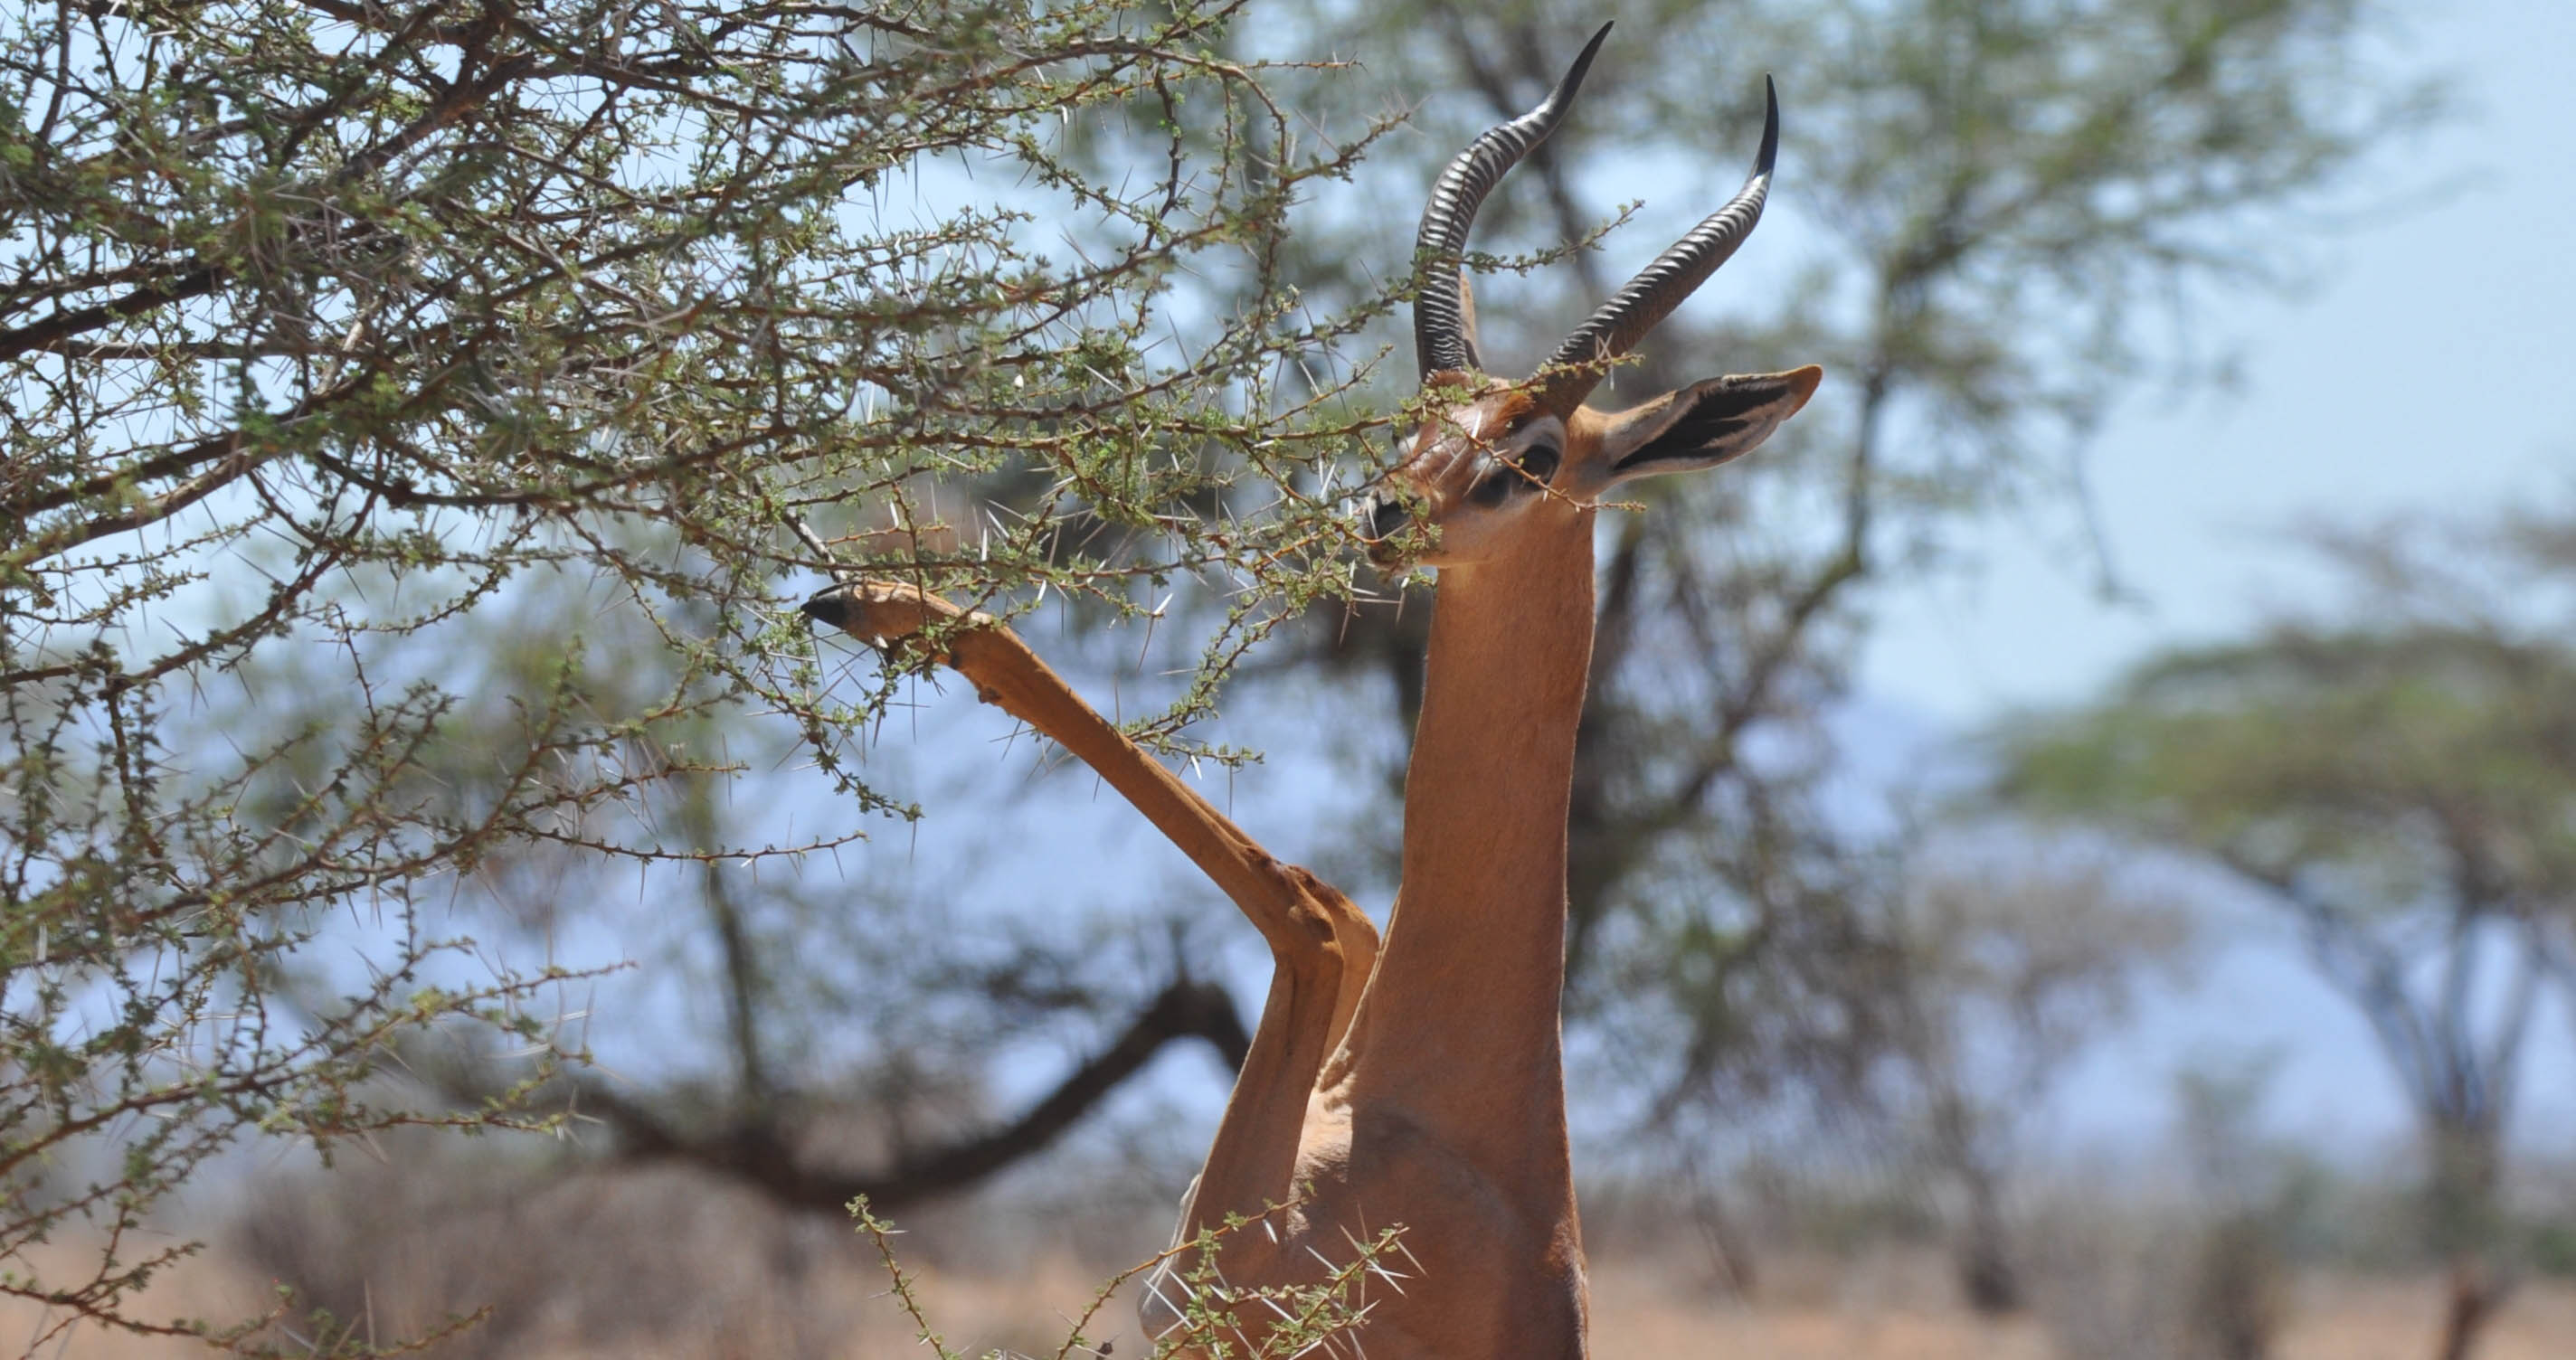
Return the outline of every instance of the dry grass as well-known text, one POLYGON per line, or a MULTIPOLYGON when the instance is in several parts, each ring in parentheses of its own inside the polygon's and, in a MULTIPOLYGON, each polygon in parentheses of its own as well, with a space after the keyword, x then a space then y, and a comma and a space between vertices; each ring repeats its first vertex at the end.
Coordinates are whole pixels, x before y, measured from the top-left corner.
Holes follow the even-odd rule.
MULTIPOLYGON (((582 1268, 516 1281, 514 1315, 496 1316, 486 1337, 439 1350, 442 1355, 503 1354, 535 1360, 657 1360, 661 1357, 863 1360, 925 1354, 863 1253, 832 1248, 782 1276, 760 1261, 702 1262, 695 1289, 649 1268, 625 1274, 582 1268)), ((1621 1360, 1742 1356, 1773 1360, 2056 1360, 2048 1338, 2037 1323, 1985 1324, 1939 1302, 1937 1263, 1890 1252, 1838 1263, 1783 1261, 1767 1272, 1774 1297, 1750 1307, 1711 1298, 1702 1284, 1644 1261, 1599 1261, 1594 1272, 1593 1353, 1621 1360)), ((1060 1258, 1006 1280, 951 1269, 919 1272, 923 1299, 952 1347, 1051 1356, 1095 1286, 1095 1274, 1060 1258)), ((2439 1299, 2434 1281, 2308 1280, 2278 1360, 2421 1360, 2430 1355, 2439 1299)), ((2576 1287, 2553 1283, 2525 1287, 2491 1331, 2479 1360, 2563 1360, 2576 1353, 2576 1287)), ((229 1259, 191 1262, 156 1285, 152 1302, 166 1313, 237 1318, 273 1300, 273 1285, 229 1259)), ((67 1360, 138 1360, 204 1356, 201 1346, 107 1336, 86 1325, 43 1353, 67 1360)), ((15 1301, 0 1307, 0 1355, 13 1354, 40 1330, 40 1310, 15 1301)), ((1117 1337, 1119 1357, 1144 1357, 1125 1307, 1114 1303, 1101 1334, 1117 1337)), ((400 1278, 368 1286, 380 1314, 417 1307, 400 1278)), ((650 1244, 628 1240, 616 1254, 650 1256, 650 1244)), ((484 1264, 509 1270, 505 1250, 484 1264)))
MULTIPOLYGON (((1762 1360, 2060 1360, 2042 1326, 2026 1319, 1994 1325, 1922 1296, 1923 1263, 1862 1260, 1831 1297, 1774 1298, 1751 1308, 1717 1301, 1643 1263, 1613 1263, 1594 1272, 1593 1352, 1603 1357, 1758 1357, 1762 1360)), ((2441 1303, 2439 1281, 2337 1277, 2306 1280, 2276 1360, 2425 1360, 2433 1354, 2441 1303)), ((2576 1354, 2576 1285, 2537 1282, 2521 1290, 2486 1335, 2477 1360, 2567 1360, 2576 1354)), ((1812 1295, 1811 1280, 1802 1279, 1781 1294, 1812 1295)))

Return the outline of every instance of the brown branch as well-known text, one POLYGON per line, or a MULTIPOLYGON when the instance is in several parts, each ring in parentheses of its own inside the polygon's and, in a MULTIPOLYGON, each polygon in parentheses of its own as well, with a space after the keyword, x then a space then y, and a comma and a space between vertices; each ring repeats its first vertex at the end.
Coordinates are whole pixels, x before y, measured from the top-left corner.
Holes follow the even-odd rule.
POLYGON ((1198 1037, 1215 1046, 1230 1064, 1239 1067, 1252 1044, 1230 997, 1217 983, 1181 978, 1164 988, 1108 1047, 1067 1074, 1053 1090, 1008 1124, 935 1146, 904 1152, 889 1166, 866 1172, 801 1165, 777 1124, 763 1117, 701 1136, 677 1131, 649 1109, 596 1081, 584 1081, 576 1090, 575 1105, 607 1123, 619 1134, 626 1159, 684 1161, 744 1181, 784 1206, 836 1214, 861 1195, 883 1211, 960 1190, 1042 1150, 1173 1041, 1198 1037))
POLYGON ((0 334, 0 362, 37 350, 46 349, 71 336, 177 302, 204 295, 215 288, 223 275, 213 268, 199 267, 173 280, 140 287, 113 301, 58 313, 45 319, 0 334))
POLYGON ((1770 707, 1776 686, 1814 623, 1848 587, 1871 577, 1869 537, 1873 520, 1876 460, 1886 404, 1892 395, 1893 379, 1887 364, 1873 364, 1863 383, 1862 407, 1846 477, 1842 543, 1793 596, 1779 621, 1748 663, 1744 682, 1720 710, 1717 731, 1703 747, 1700 759, 1664 802, 1658 825, 1676 822, 1697 805, 1717 778, 1736 766, 1738 742, 1747 728, 1770 707))
POLYGON ((1009 1125, 984 1135, 907 1156, 879 1176, 823 1180, 811 1189, 836 1210, 862 1194, 881 1209, 964 1186, 1042 1148, 1141 1068, 1167 1043, 1181 1038, 1202 1038, 1216 1047, 1232 1067, 1240 1069, 1252 1043, 1228 993, 1218 984, 1184 979, 1173 981, 1110 1047, 1072 1072, 1050 1094, 1009 1125))

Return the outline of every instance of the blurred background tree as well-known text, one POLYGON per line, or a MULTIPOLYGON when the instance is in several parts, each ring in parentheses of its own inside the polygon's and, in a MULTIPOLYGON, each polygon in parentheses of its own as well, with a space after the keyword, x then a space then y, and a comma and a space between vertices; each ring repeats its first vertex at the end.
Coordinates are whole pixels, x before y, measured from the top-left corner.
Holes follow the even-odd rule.
POLYGON ((2522 513, 2473 520, 2317 528, 2309 536, 2352 581, 2351 606, 2333 617, 2286 619, 2254 640, 2170 651, 2143 663, 2093 706, 2031 722, 2003 737, 1999 793, 2015 807, 2150 838, 2215 863, 2294 919, 2318 973, 2364 1017, 2418 1124, 2421 1241, 2449 1270, 2449 1304, 2438 1355, 2461 1360, 2514 1284, 2518 1236, 2507 1207, 2507 1127, 2523 1089, 2532 1023, 2562 958, 2576 874, 2576 657, 2567 645, 2561 521, 2522 513))
POLYGON ((2036 864, 2028 844, 2014 844, 1925 865, 1921 849, 1887 868, 1881 881, 1896 899, 1883 908, 1884 949, 1869 985, 1890 1014, 1888 1057, 1873 1117, 1920 1143, 1912 1159, 1949 1186, 1959 1201, 1953 1250, 1962 1298, 1980 1314, 2019 1312, 2029 1302, 2007 1202, 2033 1117, 2087 1046, 2124 1018, 2131 992, 2153 971, 2173 969, 2185 961, 2187 916, 2099 864, 2036 864))

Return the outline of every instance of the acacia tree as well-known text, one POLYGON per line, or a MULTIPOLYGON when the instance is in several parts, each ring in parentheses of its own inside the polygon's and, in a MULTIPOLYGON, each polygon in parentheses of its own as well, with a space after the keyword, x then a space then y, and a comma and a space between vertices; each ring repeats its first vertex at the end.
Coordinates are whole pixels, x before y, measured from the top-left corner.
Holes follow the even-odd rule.
POLYGON ((2022 724, 2002 736, 1998 792, 2016 807, 2145 836, 2219 864, 2296 924, 2319 975, 2361 1013, 2415 1115, 2422 1154, 2422 1243, 2450 1272, 2440 1357, 2462 1360, 2513 1284, 2513 1246, 2505 1212, 2506 1132, 2520 1092, 2527 1041, 2576 882, 2576 655, 2564 645, 2563 614, 2535 609, 2545 592, 2487 593, 2534 576, 2528 536, 2503 523, 2388 525, 2316 536, 2359 581, 2353 606, 2336 617, 2288 620, 2245 642, 2176 650, 2143 662, 2092 705, 2022 724))
POLYGON ((1204 685, 1138 735, 1165 745, 1268 610, 1328 590, 1339 530, 1311 493, 1319 460, 1346 447, 1354 420, 1330 389, 1279 397, 1279 371, 1386 308, 1378 295, 1341 314, 1296 308, 1275 267, 1292 199, 1346 169, 1371 136, 1293 143, 1258 65, 1210 55, 1240 1, 869 6, 606 0, 242 0, 214 3, 13 6, 0 46, 0 353, 10 396, 0 407, 0 971, 10 1041, 0 1083, 0 1290, 58 1309, 31 1349, 79 1317, 137 1330, 195 1328, 137 1314, 131 1294, 178 1250, 137 1253, 124 1238, 206 1157, 255 1129, 332 1143, 403 1119, 498 1123, 544 1066, 511 1071, 492 1101, 430 1116, 378 1098, 368 1080, 407 1031, 481 1020, 560 1046, 535 993, 559 974, 498 968, 425 904, 490 900, 527 912, 569 861, 712 868, 838 842, 893 805, 846 768, 863 712, 820 700, 812 649, 787 608, 823 564, 793 531, 809 515, 847 558, 1010 613, 1053 589, 1128 608, 1130 589, 1188 572, 1246 587, 1253 604, 1212 632, 1204 685), (839 821, 803 835, 684 815, 711 782, 735 777, 724 720, 765 709, 802 734, 845 793, 839 821), (628 625, 612 655, 586 649, 584 621, 492 645, 529 600, 571 597, 628 625), (1210 97, 1243 115, 1206 145, 1164 135, 1182 102, 1210 97), (1071 146, 1148 146, 1152 175, 1089 173, 1071 146), (1172 309, 1175 282, 1202 273, 1235 282, 1230 309, 1172 309), (956 485, 1010 482, 1013 514, 986 518, 956 485), (359 949, 325 957, 307 946, 333 920, 354 921, 359 949), (1210 493, 1232 484, 1263 512, 1212 517, 1210 493), (87 1267, 25 1254, 44 1240, 85 1243, 87 1267))
POLYGON ((2170 907, 2123 886, 2103 866, 2018 866, 2012 869, 1967 857, 1965 862, 1902 864, 1891 869, 1874 982, 1891 1014, 1885 1098, 1919 1148, 1920 1163, 1952 1188, 1963 1204, 1953 1251, 1962 1297, 1980 1314, 2017 1312, 2027 1304, 2022 1268, 2006 1220, 2019 1139, 2072 1061, 2124 1013, 2139 974, 2178 957, 2186 938, 2170 907))

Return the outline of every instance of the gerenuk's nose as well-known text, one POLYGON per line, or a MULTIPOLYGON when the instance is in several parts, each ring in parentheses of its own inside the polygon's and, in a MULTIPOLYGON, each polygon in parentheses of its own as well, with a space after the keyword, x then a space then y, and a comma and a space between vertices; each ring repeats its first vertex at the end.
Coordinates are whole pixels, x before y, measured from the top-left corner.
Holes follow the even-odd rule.
POLYGON ((1399 530, 1409 518, 1410 512, 1400 499, 1372 493, 1364 503, 1363 510, 1369 538, 1384 539, 1399 530))

